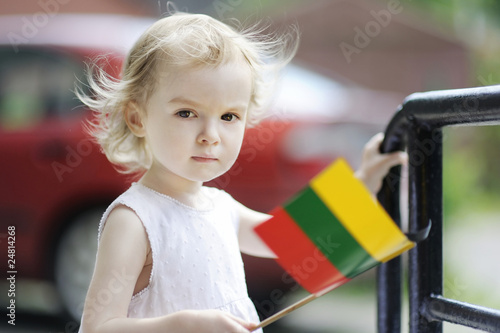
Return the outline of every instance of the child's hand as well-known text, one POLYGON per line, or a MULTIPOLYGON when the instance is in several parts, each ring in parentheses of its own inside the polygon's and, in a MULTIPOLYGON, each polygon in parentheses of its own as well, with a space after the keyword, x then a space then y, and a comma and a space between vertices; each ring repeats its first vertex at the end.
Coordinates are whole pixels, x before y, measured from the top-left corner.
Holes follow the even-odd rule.
POLYGON ((256 325, 245 321, 231 314, 222 311, 216 310, 202 310, 200 311, 196 311, 196 318, 194 321, 197 327, 196 332, 217 333, 248 333, 252 329, 256 327, 256 325))
POLYGON ((384 138, 384 133, 379 133, 371 138, 364 148, 363 152, 362 161, 359 169, 355 172, 355 176, 363 182, 373 194, 376 194, 381 188, 383 178, 387 175, 391 167, 401 164, 406 164, 408 159, 406 153, 402 152, 397 152, 385 154, 381 154, 379 148, 384 138))

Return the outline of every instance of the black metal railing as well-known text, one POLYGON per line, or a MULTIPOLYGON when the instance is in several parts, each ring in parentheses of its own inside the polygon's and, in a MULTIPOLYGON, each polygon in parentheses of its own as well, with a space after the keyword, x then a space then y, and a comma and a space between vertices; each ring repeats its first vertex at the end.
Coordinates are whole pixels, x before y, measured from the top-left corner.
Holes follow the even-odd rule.
MULTIPOLYGON (((442 191, 442 127, 457 125, 471 125, 500 124, 500 85, 475 88, 426 92, 409 95, 386 129, 386 136, 381 148, 382 153, 405 149, 409 155, 408 176, 408 228, 410 234, 415 234, 431 225, 430 232, 427 238, 416 245, 408 254, 409 333, 433 333, 442 332, 443 321, 471 327, 490 332, 500 332, 500 311, 445 298, 443 294, 443 267, 442 240, 443 236, 442 191)), ((400 257, 380 266, 377 279, 378 297, 378 333, 401 333, 401 310, 402 294, 401 280, 402 270, 400 257)), ((400 167, 395 167, 387 176, 377 197, 396 223, 400 224, 399 191, 400 167)))

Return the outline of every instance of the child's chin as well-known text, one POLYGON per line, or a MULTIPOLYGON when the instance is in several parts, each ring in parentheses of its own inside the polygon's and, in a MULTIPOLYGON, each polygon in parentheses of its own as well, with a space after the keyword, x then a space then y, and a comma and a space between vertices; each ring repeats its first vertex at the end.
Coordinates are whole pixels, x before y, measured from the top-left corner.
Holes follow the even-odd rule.
MULTIPOLYGON (((196 177, 191 178, 191 180, 200 182, 205 183, 215 180, 216 180, 217 183, 217 178, 225 174, 225 172, 221 173, 220 173, 208 175, 200 175, 196 177)), ((222 178, 224 178, 223 176, 222 178)))

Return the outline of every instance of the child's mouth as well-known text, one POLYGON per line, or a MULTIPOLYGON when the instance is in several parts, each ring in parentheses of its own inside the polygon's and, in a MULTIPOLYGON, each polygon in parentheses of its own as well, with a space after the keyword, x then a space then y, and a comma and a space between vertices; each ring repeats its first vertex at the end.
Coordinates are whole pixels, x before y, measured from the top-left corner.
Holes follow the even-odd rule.
POLYGON ((204 163, 208 163, 217 161, 218 159, 213 157, 195 156, 194 156, 191 158, 198 162, 204 163))

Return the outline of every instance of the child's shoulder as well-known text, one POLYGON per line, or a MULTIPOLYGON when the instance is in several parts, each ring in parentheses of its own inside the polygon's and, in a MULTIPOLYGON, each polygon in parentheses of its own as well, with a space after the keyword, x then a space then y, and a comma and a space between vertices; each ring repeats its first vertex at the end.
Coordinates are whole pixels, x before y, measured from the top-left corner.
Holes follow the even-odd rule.
POLYGON ((105 214, 110 212, 119 206, 126 206, 132 210, 136 210, 135 207, 140 206, 145 202, 151 202, 151 200, 147 198, 152 195, 144 186, 140 186, 139 183, 132 183, 130 187, 125 191, 118 196, 114 200, 108 207, 105 214))

